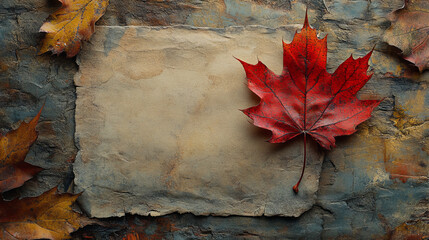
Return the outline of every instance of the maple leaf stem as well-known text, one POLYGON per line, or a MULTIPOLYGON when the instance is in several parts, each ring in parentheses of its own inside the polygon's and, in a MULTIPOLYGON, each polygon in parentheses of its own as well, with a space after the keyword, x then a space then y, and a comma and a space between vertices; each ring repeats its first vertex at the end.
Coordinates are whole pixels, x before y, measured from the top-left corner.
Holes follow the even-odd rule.
POLYGON ((246 109, 242 112, 252 120, 254 125, 271 131, 270 143, 284 143, 298 136, 304 135, 304 158, 301 175, 297 183, 292 188, 297 195, 306 168, 307 148, 307 134, 311 136, 319 145, 328 150, 335 146, 335 137, 355 133, 357 125, 368 119, 375 107, 379 106, 380 100, 359 100, 355 94, 365 85, 372 75, 367 73, 369 59, 373 50, 363 57, 355 59, 351 56, 338 67, 333 74, 326 72, 327 54, 327 38, 319 39, 316 30, 311 27, 306 13, 304 25, 300 33, 296 32, 291 43, 283 43, 283 70, 281 75, 277 75, 260 61, 255 65, 249 64, 240 60, 245 70, 249 89, 259 97, 260 101, 258 105, 246 109))
POLYGON ((304 158, 302 170, 301 175, 297 183, 293 187, 293 191, 296 193, 300 192, 299 191, 299 186, 303 176, 305 170, 306 164, 306 145, 307 139, 306 141, 307 136, 306 132, 303 133, 304 137, 304 158))

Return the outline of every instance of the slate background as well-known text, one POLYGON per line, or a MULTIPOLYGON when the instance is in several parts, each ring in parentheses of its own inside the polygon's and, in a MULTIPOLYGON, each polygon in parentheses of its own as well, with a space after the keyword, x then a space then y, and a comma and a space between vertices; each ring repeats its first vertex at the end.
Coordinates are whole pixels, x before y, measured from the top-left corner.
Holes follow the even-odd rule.
MULTIPOLYGON (((372 79, 363 90, 362 96, 377 96, 384 99, 371 120, 360 126, 360 132, 352 136, 339 138, 337 148, 327 153, 324 161, 317 204, 310 210, 298 218, 266 217, 198 217, 188 214, 174 214, 157 218, 130 216, 103 220, 105 226, 89 226, 76 233, 75 238, 92 236, 98 239, 119 239, 127 230, 127 226, 139 225, 149 239, 171 238, 182 239, 363 239, 375 238, 398 239, 412 234, 428 236, 429 198, 428 167, 429 155, 429 96, 428 92, 429 72, 419 74, 416 68, 397 57, 394 49, 381 42, 383 31, 391 25, 385 15, 402 6, 403 2, 399 0, 316 0, 312 1, 296 0, 187 0, 182 1, 164 0, 112 0, 107 12, 97 25, 145 25, 158 26, 184 24, 193 26, 222 28, 228 26, 261 25, 273 28, 287 24, 302 24, 305 10, 308 5, 311 25, 323 35, 328 33, 328 71, 332 71, 352 53, 360 57, 375 46, 374 60, 370 62, 375 74, 372 79), (404 182, 389 177, 389 173, 402 166, 415 170, 413 178, 404 182), (401 166, 394 166, 398 162, 402 162, 401 166)), ((3 133, 17 126, 16 121, 33 117, 46 100, 46 104, 38 129, 41 134, 25 160, 46 169, 23 187, 4 194, 9 198, 20 196, 35 196, 57 185, 64 191, 73 187, 72 163, 75 155, 74 130, 75 89, 73 85, 73 77, 77 70, 75 59, 67 59, 63 56, 36 55, 44 34, 37 31, 50 13, 60 6, 58 0, 1 0, 0 5, 0 128, 3 133)))

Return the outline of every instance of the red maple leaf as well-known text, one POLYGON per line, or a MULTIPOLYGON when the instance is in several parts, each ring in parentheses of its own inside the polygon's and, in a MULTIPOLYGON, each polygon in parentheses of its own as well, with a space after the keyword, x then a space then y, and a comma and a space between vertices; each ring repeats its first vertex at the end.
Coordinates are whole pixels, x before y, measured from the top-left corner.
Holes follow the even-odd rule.
POLYGON ((289 44, 283 42, 283 70, 281 75, 277 75, 271 71, 260 61, 255 65, 248 64, 240 60, 246 72, 249 89, 261 98, 260 103, 256 106, 241 111, 253 120, 254 125, 272 131, 272 136, 268 142, 275 143, 283 143, 302 134, 304 138, 304 160, 301 177, 293 189, 297 193, 305 169, 306 159, 306 147, 307 135, 309 135, 323 147, 329 149, 335 146, 335 136, 350 135, 356 131, 356 126, 369 118, 373 109, 381 102, 377 100, 358 100, 356 94, 373 75, 367 75, 368 63, 372 51, 362 58, 355 59, 351 56, 337 68, 333 74, 326 72, 327 46, 326 37, 322 39, 317 39, 316 30, 309 26, 308 19, 306 14, 304 25, 300 33, 295 33, 293 41, 289 44))

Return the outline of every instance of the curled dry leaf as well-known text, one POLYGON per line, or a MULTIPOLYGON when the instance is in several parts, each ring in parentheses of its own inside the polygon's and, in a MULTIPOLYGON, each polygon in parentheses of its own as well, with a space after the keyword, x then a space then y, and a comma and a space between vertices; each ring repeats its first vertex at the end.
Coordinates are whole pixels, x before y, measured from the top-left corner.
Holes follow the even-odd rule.
POLYGON ((310 27, 306 14, 304 25, 300 33, 296 33, 291 44, 283 43, 283 71, 280 76, 269 70, 260 60, 255 66, 241 61, 246 73, 249 89, 261 98, 260 103, 256 106, 243 110, 245 114, 253 120, 253 125, 272 131, 271 143, 283 143, 293 138, 303 135, 304 141, 304 159, 301 177, 293 189, 296 193, 303 176, 306 163, 306 148, 307 136, 309 136, 320 144, 323 148, 329 149, 335 146, 335 137, 343 135, 349 135, 356 132, 356 126, 369 118, 373 109, 381 102, 377 100, 358 100, 356 94, 373 75, 367 75, 368 63, 372 51, 362 58, 354 59, 351 55, 332 75, 326 71, 327 45, 326 37, 318 40, 316 30, 310 27))
POLYGON ((385 32, 384 39, 385 42, 400 49, 405 59, 413 63, 422 71, 429 68, 429 0, 405 0, 404 7, 393 12, 389 16, 389 18, 392 23, 391 27, 385 32))
POLYGON ((21 124, 17 129, 9 132, 4 136, 0 136, 0 193, 22 186, 24 182, 30 179, 43 169, 24 162, 26 156, 30 147, 35 141, 38 135, 36 130, 36 126, 40 117, 43 107, 42 107, 36 117, 33 118, 29 123, 23 122, 21 124))
POLYGON ((57 194, 57 188, 54 188, 37 197, 17 199, 10 201, 4 201, 0 199, 0 239, 11 239, 15 240, 28 239, 66 239, 70 238, 70 233, 75 231, 84 225, 85 219, 80 214, 73 211, 71 206, 75 202, 79 195, 66 194, 57 194))
POLYGON ((51 15, 49 21, 44 23, 40 29, 41 32, 47 32, 40 51, 40 55, 50 50, 53 54, 59 54, 64 51, 67 53, 67 57, 74 57, 80 50, 82 41, 88 40, 94 32, 95 26, 95 22, 103 16, 109 3, 109 0, 59 0, 63 6, 51 15))

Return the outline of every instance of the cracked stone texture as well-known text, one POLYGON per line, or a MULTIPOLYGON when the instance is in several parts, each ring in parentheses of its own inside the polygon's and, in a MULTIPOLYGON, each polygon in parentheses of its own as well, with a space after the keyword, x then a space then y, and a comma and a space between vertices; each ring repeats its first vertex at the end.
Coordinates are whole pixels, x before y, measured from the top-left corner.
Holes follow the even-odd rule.
POLYGON ((61 57, 54 58, 47 55, 37 56, 38 44, 43 36, 38 31, 41 25, 48 15, 57 8, 59 4, 53 4, 48 1, 10 1, 6 0, 0 2, 0 128, 3 133, 19 126, 18 121, 30 119, 35 116, 45 101, 46 103, 39 124, 37 128, 40 134, 38 139, 27 156, 26 161, 46 169, 31 180, 23 187, 6 194, 8 198, 19 196, 36 196, 53 187, 59 185, 61 189, 67 189, 73 181, 73 176, 71 163, 76 153, 74 142, 74 124, 75 90, 73 82, 73 77, 78 68, 73 59, 68 59, 61 57))
POLYGON ((254 127, 239 109, 257 105, 258 101, 246 86, 245 72, 241 64, 233 56, 239 57, 243 61, 256 63, 258 58, 280 75, 282 68, 281 37, 292 38, 294 27, 275 30, 262 27, 232 27, 220 30, 182 27, 98 27, 90 44, 85 44, 78 58, 79 68, 75 81, 77 87, 76 114, 76 141, 79 151, 74 167, 76 192, 83 192, 80 201, 81 205, 91 217, 103 217, 122 216, 126 213, 157 216, 175 212, 199 215, 292 216, 297 217, 311 208, 315 201, 323 156, 315 144, 307 150, 308 162, 299 193, 295 194, 292 189, 300 177, 303 160, 303 137, 286 144, 269 144, 265 132, 254 127))
MULTIPOLYGON (((360 127, 359 132, 349 137, 338 138, 337 148, 325 154, 316 205, 298 218, 280 217, 196 217, 190 214, 174 214, 158 218, 144 217, 140 222, 147 223, 147 236, 153 236, 155 229, 162 229, 165 220, 174 226, 174 231, 162 233, 168 239, 295 239, 299 238, 352 239, 388 238, 398 239, 408 233, 400 226, 422 226, 419 230, 427 236, 427 212, 429 207, 428 182, 428 93, 429 72, 419 74, 417 69, 396 56, 393 50, 381 41, 383 32, 390 24, 385 17, 387 13, 403 6, 402 0, 327 0, 311 1, 265 0, 161 1, 111 0, 111 5, 99 25, 147 25, 158 26, 188 24, 199 27, 217 27, 251 25, 261 25, 273 28, 293 24, 302 25, 305 8, 309 6, 310 23, 323 35, 328 33, 328 71, 332 71, 352 53, 356 56, 361 56, 375 46, 375 52, 370 62, 375 74, 362 92, 362 97, 375 94, 384 100, 371 119, 360 127)), ((35 115, 45 99, 47 106, 44 111, 39 126, 40 136, 26 161, 48 168, 20 189, 7 195, 36 195, 59 183, 63 189, 69 186, 73 176, 69 162, 77 151, 74 145, 74 110, 75 92, 72 79, 78 68, 72 59, 45 55, 37 56, 37 47, 43 36, 38 30, 45 18, 60 5, 54 0, 1 0, 0 5, 0 126, 3 132, 17 126, 13 122, 35 115)), ((118 229, 101 227, 99 232, 93 232, 97 239, 120 238, 123 232, 118 229)), ((125 229, 128 220, 123 217, 115 220, 122 222, 125 229)))

